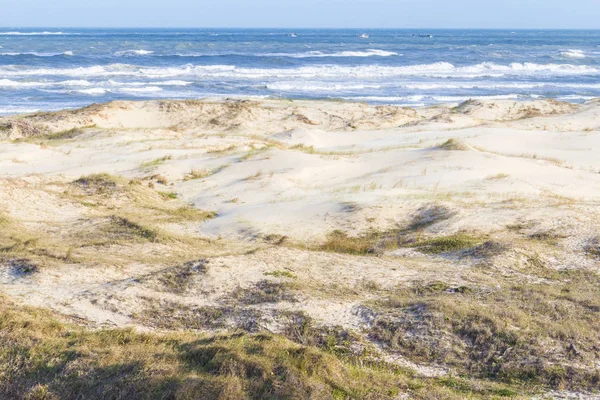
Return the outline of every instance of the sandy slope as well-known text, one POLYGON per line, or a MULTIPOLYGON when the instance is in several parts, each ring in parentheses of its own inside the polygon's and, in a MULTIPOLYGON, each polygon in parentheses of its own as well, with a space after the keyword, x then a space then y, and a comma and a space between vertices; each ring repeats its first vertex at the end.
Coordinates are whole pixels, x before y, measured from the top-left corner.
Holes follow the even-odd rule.
MULTIPOLYGON (((600 233, 600 101, 577 105, 548 101, 529 102, 475 102, 414 110, 332 102, 274 101, 188 101, 118 102, 77 110, 0 119, 0 211, 30 231, 50 240, 82 235, 82 229, 92 229, 103 212, 64 195, 70 183, 82 176, 105 172, 131 180, 160 175, 166 180, 156 184, 157 191, 177 193, 179 202, 218 213, 216 218, 206 221, 156 222, 150 214, 143 221, 180 236, 214 240, 204 249, 180 251, 184 259, 209 259, 206 274, 182 294, 160 290, 155 278, 174 262, 167 257, 178 252, 165 243, 74 249, 81 262, 56 263, 32 276, 22 276, 6 263, 0 274, 2 291, 28 304, 45 306, 94 324, 155 326, 135 316, 150 304, 165 306, 171 301, 190 306, 230 306, 232 292, 254 286, 275 271, 288 271, 300 284, 295 300, 247 306, 248 311, 258 310, 260 325, 277 331, 277 313, 283 310, 302 310, 322 324, 359 330, 368 328, 371 321, 364 311, 364 303, 377 297, 368 287, 386 290, 417 281, 442 280, 456 286, 477 282, 483 287, 494 284, 471 271, 479 261, 454 255, 431 256, 407 247, 382 252, 378 258, 306 250, 321 243, 336 229, 357 236, 369 231, 388 231, 409 225, 417 216, 434 206, 450 210, 450 216, 425 227, 418 235, 431 236, 467 232, 517 244, 493 261, 510 279, 538 281, 536 276, 509 270, 534 249, 549 268, 600 270, 600 262, 585 252, 600 233), (560 243, 517 243, 541 233, 550 235, 560 243), (272 246, 273 237, 284 237, 289 246, 272 246), (49 141, 45 136, 74 129, 72 137, 62 134, 49 141), (89 259, 95 251, 103 260, 89 259), (119 257, 120 262, 101 261, 119 257)), ((434 366, 420 369, 422 373, 437 374, 441 370, 434 366)), ((126 206, 111 198, 113 210, 126 206)))

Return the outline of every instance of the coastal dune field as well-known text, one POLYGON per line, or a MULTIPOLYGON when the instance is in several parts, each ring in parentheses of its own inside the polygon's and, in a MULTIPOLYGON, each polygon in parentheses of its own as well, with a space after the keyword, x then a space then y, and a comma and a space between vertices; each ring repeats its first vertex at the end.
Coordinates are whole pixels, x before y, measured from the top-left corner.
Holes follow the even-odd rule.
POLYGON ((182 101, 120 101, 57 112, 0 118, 0 339, 0 397, 41 399, 76 398, 265 398, 280 399, 598 398, 600 383, 600 100, 577 104, 555 101, 470 100, 463 103, 415 108, 332 101, 207 99, 182 101))

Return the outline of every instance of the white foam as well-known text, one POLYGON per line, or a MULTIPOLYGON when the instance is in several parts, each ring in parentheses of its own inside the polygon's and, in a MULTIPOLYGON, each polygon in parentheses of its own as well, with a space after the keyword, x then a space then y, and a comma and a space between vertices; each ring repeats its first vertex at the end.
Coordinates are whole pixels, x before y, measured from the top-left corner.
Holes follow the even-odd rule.
POLYGON ((40 88, 58 86, 76 87, 77 86, 89 86, 93 85, 88 81, 84 80, 77 80, 57 81, 53 82, 47 81, 42 82, 34 81, 17 81, 6 79, 0 79, 0 87, 21 88, 40 88))
POLYGON ((561 52, 561 56, 568 58, 573 58, 577 59, 586 58, 586 53, 582 50, 573 49, 569 49, 569 50, 561 52))
POLYGON ((89 95, 102 95, 106 94, 107 90, 102 88, 89 88, 91 89, 87 89, 77 90, 78 93, 89 95))
MULTIPOLYGON (((82 94, 96 96, 100 95, 104 95, 108 93, 114 93, 131 94, 135 95, 140 94, 161 92, 163 89, 159 87, 153 86, 148 86, 144 87, 124 87, 116 88, 94 87, 95 88, 77 90, 74 92, 82 94)), ((71 91, 65 90, 53 90, 48 92, 59 93, 71 93, 71 91)))
POLYGON ((129 86, 131 87, 153 85, 156 86, 187 86, 193 83, 193 82, 178 80, 163 81, 143 82, 123 82, 111 80, 108 80, 108 84, 112 86, 129 86))
POLYGON ((356 101, 376 102, 399 103, 397 102, 419 103, 428 100, 431 102, 446 103, 462 102, 470 99, 489 100, 515 100, 521 98, 522 96, 515 94, 510 94, 508 95, 473 96, 428 96, 424 95, 408 96, 363 96, 343 97, 344 99, 356 101))
POLYGON ((338 57, 383 57, 400 56, 401 54, 394 52, 382 50, 372 49, 364 51, 346 51, 330 53, 326 53, 318 51, 309 52, 305 53, 276 53, 256 54, 262 56, 281 57, 300 58, 315 58, 338 57))
POLYGON ((438 63, 430 65, 394 67, 373 65, 352 67, 331 65, 275 69, 249 68, 238 68, 228 65, 206 66, 194 66, 190 65, 164 68, 158 67, 151 67, 143 68, 130 65, 117 64, 82 68, 62 69, 30 69, 0 68, 0 75, 9 76, 44 76, 44 75, 101 77, 130 76, 150 78, 166 78, 185 77, 208 80, 213 79, 240 79, 253 80, 276 79, 337 79, 341 76, 358 79, 387 79, 396 77, 413 76, 447 78, 473 78, 484 77, 523 76, 533 77, 542 76, 562 76, 587 74, 592 75, 600 75, 600 70, 595 67, 554 64, 543 65, 535 64, 512 64, 508 67, 494 64, 482 64, 465 67, 456 67, 447 63, 438 63))
POLYGON ((125 64, 60 69, 56 68, 26 69, 13 67, 0 67, 0 76, 43 76, 47 75, 64 76, 95 76, 99 77, 122 76, 131 76, 153 78, 194 77, 200 79, 266 79, 286 78, 294 79, 329 78, 334 79, 342 76, 361 79, 384 79, 396 77, 413 76, 448 78, 463 78, 521 76, 535 77, 542 76, 600 75, 600 69, 592 66, 564 64, 553 64, 515 63, 508 65, 501 65, 493 63, 484 63, 470 66, 458 67, 446 62, 396 67, 379 65, 351 66, 327 65, 272 69, 264 68, 239 68, 232 65, 197 66, 189 64, 177 67, 142 67, 125 64))
POLYGON ((119 56, 136 55, 150 55, 154 53, 154 51, 144 50, 145 49, 141 49, 137 50, 133 50, 119 51, 114 53, 115 56, 119 56))
POLYGON ((24 36, 28 36, 49 35, 66 35, 66 33, 62 32, 51 32, 47 31, 41 32, 21 32, 15 31, 13 32, 0 32, 0 35, 24 36))
POLYGON ((122 88, 118 90, 119 92, 136 94, 141 93, 153 93, 162 91, 163 89, 159 87, 153 86, 148 86, 150 87, 134 88, 122 88))
POLYGON ((276 83, 267 84, 266 87, 271 90, 288 91, 295 91, 320 92, 354 90, 379 89, 383 86, 379 85, 357 84, 347 84, 339 83, 329 84, 322 82, 274 82, 276 83))
POLYGON ((17 56, 26 55, 40 57, 45 57, 66 56, 72 56, 75 54, 71 51, 64 51, 66 52, 58 53, 50 53, 28 52, 8 52, 0 53, 0 56, 17 56))

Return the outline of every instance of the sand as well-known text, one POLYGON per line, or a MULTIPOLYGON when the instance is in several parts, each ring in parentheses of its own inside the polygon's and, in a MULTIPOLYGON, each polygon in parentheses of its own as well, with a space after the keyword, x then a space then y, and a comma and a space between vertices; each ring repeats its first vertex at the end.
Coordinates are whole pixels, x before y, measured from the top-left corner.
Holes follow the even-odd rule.
MULTIPOLYGON (((64 195, 70 183, 85 175, 102 173, 154 183, 157 191, 177 194, 177 203, 216 213, 216 218, 205 221, 154 221, 150 215, 140 220, 172 234, 204 242, 206 247, 192 249, 157 243, 75 248, 75 262, 57 262, 29 277, 18 273, 7 262, 0 270, 1 291, 25 304, 47 307, 93 326, 133 326, 143 330, 164 329, 135 316, 150 304, 163 307, 170 302, 192 306, 223 306, 233 302, 231 292, 252 287, 263 280, 282 281, 270 273, 285 271, 303 284, 293 300, 245 306, 244 310, 259 311, 258 325, 275 332, 278 328, 277 313, 286 310, 303 311, 324 326, 339 326, 361 332, 373 323, 362 305, 377 297, 367 287, 387 290, 417 281, 444 281, 457 286, 476 282, 472 268, 481 261, 450 254, 440 257, 406 247, 379 250, 377 257, 314 251, 336 230, 355 237, 370 232, 384 232, 409 226, 415 217, 436 206, 449 210, 451 216, 421 228, 419 235, 436 236, 467 232, 509 242, 543 233, 561 242, 549 247, 547 242, 514 247, 492 261, 516 280, 535 281, 541 278, 508 269, 536 248, 548 268, 600 271, 600 262, 585 251, 600 233, 600 100, 577 105, 548 100, 530 102, 478 101, 416 109, 337 102, 270 100, 266 101, 216 100, 117 102, 75 110, 0 119, 0 213, 46 240, 61 240, 96 226, 103 211, 64 195), (158 289, 156 278, 179 259, 208 259, 208 271, 181 294, 158 289), (158 174, 165 180, 161 183, 149 178, 158 174), (63 132, 75 129, 72 138, 63 132)), ((445 366, 420 366, 397 355, 390 357, 431 377, 446 373, 445 366)), ((112 198, 114 210, 127 206, 112 198)))

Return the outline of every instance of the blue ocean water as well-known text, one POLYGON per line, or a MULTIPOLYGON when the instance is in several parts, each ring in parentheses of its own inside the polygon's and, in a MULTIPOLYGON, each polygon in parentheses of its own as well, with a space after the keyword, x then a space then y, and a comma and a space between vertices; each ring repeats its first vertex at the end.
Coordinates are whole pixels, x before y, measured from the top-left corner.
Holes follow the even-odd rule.
POLYGON ((0 29, 0 114, 69 108, 117 99, 191 98, 240 96, 320 99, 343 99, 381 104, 397 104, 413 106, 478 98, 526 99, 548 97, 577 102, 600 96, 600 31, 400 30, 262 30, 152 29, 5 29, 0 29))

